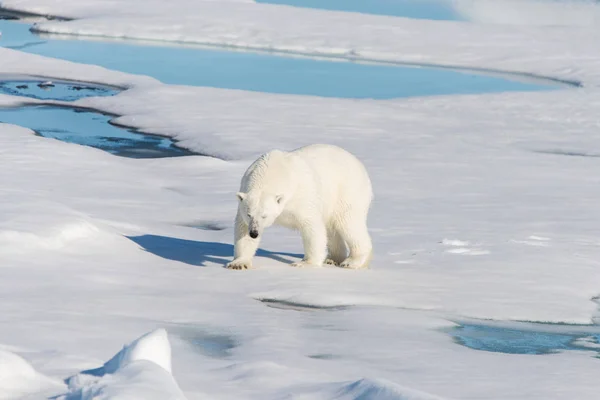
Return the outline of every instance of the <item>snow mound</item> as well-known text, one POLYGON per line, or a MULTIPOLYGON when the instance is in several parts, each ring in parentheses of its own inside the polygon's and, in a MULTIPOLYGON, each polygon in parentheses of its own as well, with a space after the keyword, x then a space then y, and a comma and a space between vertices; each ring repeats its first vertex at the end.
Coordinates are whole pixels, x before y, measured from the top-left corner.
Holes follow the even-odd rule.
POLYGON ((89 379, 77 380, 76 386, 74 381, 70 382, 70 387, 77 386, 83 383, 82 387, 77 388, 67 395, 57 399, 62 400, 131 400, 135 399, 154 400, 182 400, 186 399, 172 376, 161 367, 152 362, 144 360, 138 360, 127 365, 112 375, 107 375, 96 381, 89 379))
POLYGON ((9 245, 13 250, 21 248, 23 250, 30 249, 36 247, 47 249, 60 249, 66 246, 70 242, 80 239, 88 238, 98 232, 97 227, 87 221, 77 220, 75 221, 65 221, 65 223, 54 226, 40 232, 31 232, 15 230, 4 230, 0 231, 0 242, 9 245))
POLYGON ((158 329, 142 336, 126 346, 100 368, 86 371, 68 379, 69 393, 58 398, 62 400, 127 400, 131 399, 158 400, 168 399, 173 400, 185 400, 185 397, 171 374, 171 348, 165 329, 158 329))
POLYGON ((83 214, 58 204, 42 201, 32 201, 34 202, 5 205, 0 209, 0 251, 4 253, 27 253, 33 250, 55 250, 72 249, 78 251, 92 247, 105 245, 109 243, 120 242, 126 243, 122 236, 115 232, 108 226, 104 226, 83 214))
POLYGON ((389 400, 442 400, 442 398, 412 389, 406 388, 384 380, 378 379, 362 379, 344 386, 338 390, 333 398, 343 400, 364 400, 368 399, 389 400))
POLYGON ((372 379, 364 378, 354 382, 338 384, 328 384, 314 390, 304 392, 305 398, 315 400, 319 399, 338 400, 367 400, 371 399, 384 400, 443 400, 443 398, 405 387, 396 384, 382 379, 372 379))
POLYGON ((62 383, 53 380, 39 373, 25 360, 16 354, 4 350, 0 350, 0 399, 13 399, 22 396, 49 390, 54 390, 62 386, 62 383))
POLYGON ((133 362, 143 360, 149 361, 161 367, 170 373, 172 372, 171 365, 171 349, 166 330, 164 329, 158 329, 144 335, 127 345, 111 359, 104 364, 103 369, 105 374, 111 374, 133 362))

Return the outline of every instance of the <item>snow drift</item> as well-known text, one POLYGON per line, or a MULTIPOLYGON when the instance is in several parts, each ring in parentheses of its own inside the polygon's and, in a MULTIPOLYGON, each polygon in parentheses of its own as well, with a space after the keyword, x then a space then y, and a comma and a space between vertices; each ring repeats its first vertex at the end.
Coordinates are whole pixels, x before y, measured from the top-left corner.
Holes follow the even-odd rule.
POLYGON ((84 371, 77 375, 68 379, 69 393, 59 398, 65 400, 119 400, 134 399, 157 400, 185 400, 185 397, 171 374, 171 348, 168 340, 167 333, 164 329, 158 329, 142 336, 126 346, 100 368, 84 371))
POLYGON ((57 389, 64 385, 60 381, 56 381, 41 374, 34 369, 28 362, 18 355, 4 350, 0 350, 0 400, 17 398, 23 396, 57 389))
POLYGON ((356 381, 318 385, 308 389, 300 389, 297 391, 303 395, 296 397, 301 399, 322 400, 369 400, 373 399, 380 400, 444 400, 444 398, 436 396, 423 392, 398 385, 383 379, 374 379, 364 378, 356 381))

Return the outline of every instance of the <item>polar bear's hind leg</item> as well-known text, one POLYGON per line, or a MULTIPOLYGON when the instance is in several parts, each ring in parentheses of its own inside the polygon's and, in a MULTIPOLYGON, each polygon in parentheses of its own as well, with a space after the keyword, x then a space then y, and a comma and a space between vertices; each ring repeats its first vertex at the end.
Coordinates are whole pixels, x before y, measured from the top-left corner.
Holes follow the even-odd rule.
POLYGON ((346 222, 346 226, 339 231, 343 233, 343 237, 349 249, 349 256, 339 265, 344 268, 357 269, 369 268, 370 263, 372 256, 372 242, 367 228, 366 221, 360 221, 360 223, 351 220, 346 222))

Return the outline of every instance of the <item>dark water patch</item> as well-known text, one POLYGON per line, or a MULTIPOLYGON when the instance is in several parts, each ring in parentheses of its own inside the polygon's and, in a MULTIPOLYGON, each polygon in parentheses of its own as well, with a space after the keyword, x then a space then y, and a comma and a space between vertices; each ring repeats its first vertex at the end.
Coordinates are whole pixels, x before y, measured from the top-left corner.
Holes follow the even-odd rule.
POLYGON ((600 152, 583 151, 577 150, 555 149, 539 149, 537 150, 533 150, 533 152, 543 154, 558 155, 562 156, 577 157, 600 158, 600 152))
MULTIPOLYGON (((195 155, 196 153, 177 146, 173 140, 166 137, 144 133, 136 130, 111 124, 111 118, 115 117, 88 109, 44 104, 40 105, 27 105, 17 108, 0 108, 0 122, 15 124, 32 129, 39 136, 97 148, 119 156, 133 158, 156 158, 195 155)), ((111 96, 119 93, 121 89, 104 85, 64 80, 49 80, 26 77, 0 80, 0 93, 27 99, 46 101, 52 100, 70 102, 93 96, 111 96)))
POLYGON ((118 156, 133 158, 153 158, 183 156, 198 154, 179 147, 170 138, 138 132, 132 129, 125 129, 109 123, 111 116, 88 110, 53 106, 37 105, 17 108, 0 108, 0 122, 13 124, 25 127, 35 131, 37 135, 44 137, 97 148, 118 156))
POLYGON ((49 14, 42 14, 24 11, 14 10, 0 7, 0 20, 11 20, 34 19, 40 19, 62 21, 68 21, 73 19, 57 16, 49 14))
POLYGON ((192 222, 183 223, 179 225, 184 226, 202 230, 215 231, 221 231, 227 229, 226 225, 220 222, 206 221, 190 221, 192 222))
POLYGON ((521 354, 538 355, 555 353, 568 350, 583 351, 594 351, 600 355, 600 331, 592 328, 586 331, 584 327, 565 325, 533 324, 527 324, 526 328, 520 329, 515 326, 506 327, 481 324, 462 324, 448 331, 457 344, 476 350, 513 354, 521 354))
POLYGON ((4 46, 7 48, 15 50, 24 50, 29 48, 35 46, 41 45, 45 43, 44 41, 31 41, 33 42, 29 42, 18 45, 10 46, 4 46))
POLYGON ((268 307, 287 310, 302 311, 339 311, 348 309, 353 306, 344 305, 336 306, 322 306, 307 304, 296 302, 283 300, 269 299, 257 299, 268 307))
POLYGON ((341 357, 331 354, 316 354, 312 355, 309 355, 306 357, 319 360, 330 360, 337 359, 341 358, 341 357))
POLYGON ((0 93, 8 95, 44 100, 75 101, 84 98, 95 96, 111 96, 117 94, 120 90, 106 86, 84 83, 72 82, 61 80, 45 80, 23 79, 9 80, 0 81, 0 93))

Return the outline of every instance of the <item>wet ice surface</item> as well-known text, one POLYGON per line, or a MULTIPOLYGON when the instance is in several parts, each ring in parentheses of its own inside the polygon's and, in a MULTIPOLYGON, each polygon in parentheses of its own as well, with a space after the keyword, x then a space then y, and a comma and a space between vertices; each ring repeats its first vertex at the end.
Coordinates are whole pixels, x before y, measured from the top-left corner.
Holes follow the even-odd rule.
POLYGON ((360 0, 258 0, 257 2, 262 3, 288 5, 298 7, 314 8, 328 10, 346 11, 380 15, 384 15, 420 19, 443 20, 462 20, 460 14, 456 12, 452 6, 451 1, 447 0, 372 0, 368 1, 360 0))
MULTIPOLYGON (((176 146, 172 139, 165 137, 143 133, 109 124, 112 117, 92 110, 46 105, 28 105, 17 108, 0 108, 0 122, 14 124, 32 129, 40 136, 61 140, 66 142, 89 146, 104 150, 115 155, 134 158, 153 158, 191 155, 195 153, 176 146)), ((50 81, 27 79, 0 81, 0 94, 5 94, 40 100, 49 100, 72 101, 91 96, 110 96, 116 94, 118 90, 99 85, 61 81, 50 81)))

